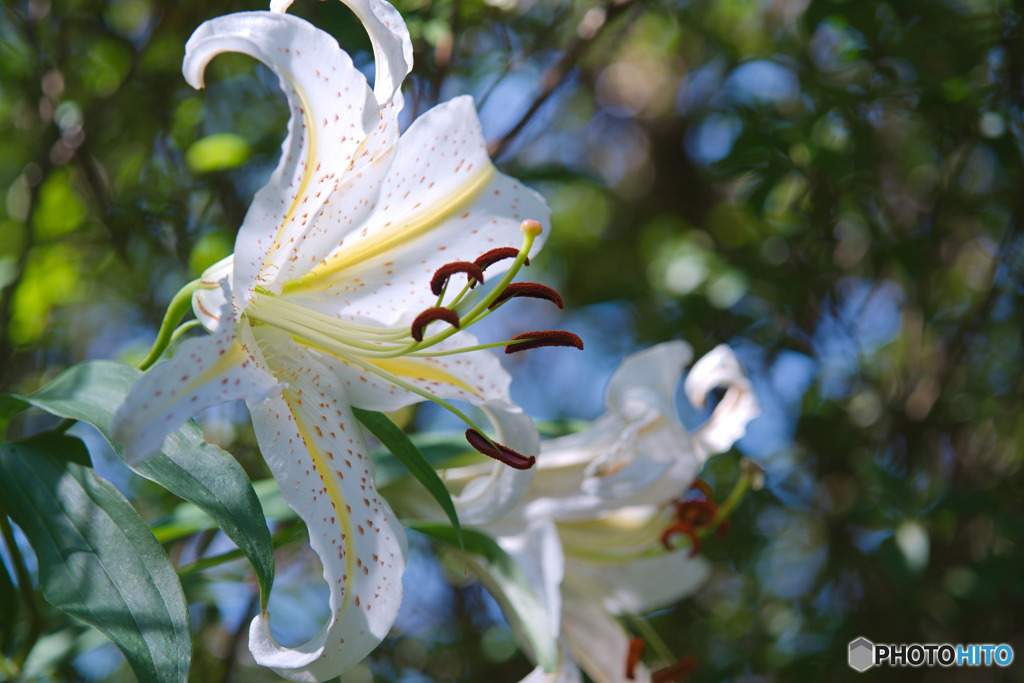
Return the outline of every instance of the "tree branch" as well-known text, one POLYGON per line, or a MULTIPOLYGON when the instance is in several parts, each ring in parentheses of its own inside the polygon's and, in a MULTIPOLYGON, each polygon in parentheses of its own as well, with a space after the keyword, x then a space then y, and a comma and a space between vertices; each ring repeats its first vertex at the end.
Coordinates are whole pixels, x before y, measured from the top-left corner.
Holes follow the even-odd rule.
POLYGON ((632 0, 610 0, 603 5, 604 19, 596 29, 585 33, 577 32, 576 36, 565 49, 559 60, 547 69, 541 79, 541 90, 518 122, 498 140, 490 145, 488 151, 493 159, 501 155, 522 131, 538 111, 566 79, 583 53, 612 21, 627 10, 632 4, 632 0))

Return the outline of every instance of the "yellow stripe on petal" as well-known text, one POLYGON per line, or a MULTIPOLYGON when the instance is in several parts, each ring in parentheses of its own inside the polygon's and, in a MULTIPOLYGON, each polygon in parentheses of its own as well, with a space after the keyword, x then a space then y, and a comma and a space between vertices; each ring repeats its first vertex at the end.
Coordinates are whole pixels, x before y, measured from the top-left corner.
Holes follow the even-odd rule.
POLYGON ((250 357, 240 344, 234 343, 227 346, 223 354, 219 356, 217 360, 202 372, 189 380, 182 386, 177 388, 172 397, 187 396, 204 386, 226 375, 234 368, 243 365, 250 357))
POLYGON ((483 398, 483 394, 457 376, 447 372, 438 366, 421 361, 400 357, 389 359, 365 359, 370 363, 391 374, 402 378, 427 382, 437 382, 451 385, 477 396, 483 398))
POLYGON ((317 160, 318 138, 317 126, 311 117, 311 107, 303 89, 298 86, 296 81, 286 75, 286 78, 300 102, 303 119, 302 135, 306 137, 306 158, 302 178, 289 208, 285 214, 275 236, 272 246, 264 258, 264 265, 278 249, 282 247, 285 227, 288 223, 294 221, 295 214, 310 184, 317 160))
POLYGON ((310 425, 306 424, 291 392, 286 390, 282 394, 294 418, 297 431, 302 436, 315 468, 319 473, 328 497, 331 501, 342 533, 345 555, 344 589, 342 595, 342 603, 338 613, 345 613, 352 592, 351 588, 356 568, 355 540, 352 527, 351 519, 345 499, 334 477, 330 476, 331 467, 325 452, 320 448, 319 443, 313 436, 310 425))
POLYGON ((312 288, 328 284, 334 274, 342 270, 361 264, 386 253, 429 232, 451 217, 463 211, 477 200, 490 185, 496 173, 495 167, 488 162, 455 191, 433 203, 414 212, 408 218, 385 229, 381 229, 330 257, 297 280, 288 283, 283 287, 286 292, 301 287, 312 288))

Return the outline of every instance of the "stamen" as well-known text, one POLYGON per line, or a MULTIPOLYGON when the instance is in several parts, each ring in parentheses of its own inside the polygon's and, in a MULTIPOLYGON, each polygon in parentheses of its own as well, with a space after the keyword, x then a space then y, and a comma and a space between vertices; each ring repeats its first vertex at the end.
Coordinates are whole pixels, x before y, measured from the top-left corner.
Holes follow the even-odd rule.
POLYGON ((535 464, 536 456, 525 456, 503 445, 488 439, 474 429, 467 429, 465 435, 468 442, 474 449, 515 469, 523 470, 531 468, 535 464))
POLYGON ((629 680, 636 680, 635 671, 636 665, 642 657, 645 647, 645 641, 641 638, 635 637, 630 639, 627 657, 625 676, 629 680))
POLYGON ((677 683, 691 674, 696 668, 696 660, 691 656, 686 656, 675 663, 652 672, 651 683, 677 683))
MULTIPOLYGON (((661 543, 668 550, 673 549, 669 539, 676 534, 685 534, 691 541, 691 548, 690 557, 695 557, 701 547, 701 540, 698 532, 709 527, 714 523, 719 507, 716 503, 708 500, 674 501, 676 521, 665 529, 661 536, 661 543)), ((705 488, 697 486, 703 494, 705 488)))
MULTIPOLYGON (((516 258, 519 254, 519 250, 513 247, 499 247, 486 252, 474 260, 474 264, 478 266, 481 270, 485 270, 496 262, 509 258, 516 258)), ((524 261, 524 265, 529 266, 530 262, 527 256, 524 261)))
POLYGON ((432 307, 420 313, 414 320, 411 326, 411 337, 418 342, 422 342, 425 328, 430 323, 441 319, 456 328, 460 327, 459 316, 453 311, 447 308, 441 307, 432 307))
POLYGON ((487 308, 492 308, 511 298, 518 297, 526 297, 544 299, 553 302, 560 310, 564 307, 563 302, 559 294, 552 288, 536 283, 523 282, 509 284, 490 304, 487 308))
POLYGON ((672 524, 664 530, 661 536, 661 542, 666 550, 672 550, 672 545, 669 539, 676 534, 684 534, 691 540, 691 551, 689 557, 692 558, 698 554, 701 548, 701 540, 694 527, 687 522, 680 521, 672 524))
POLYGON ((576 335, 567 331, 537 331, 521 334, 513 338, 505 349, 505 353, 509 354, 530 349, 549 346, 559 346, 572 347, 582 350, 584 346, 583 341, 576 335))
POLYGON ((691 486, 691 489, 696 489, 703 494, 706 501, 711 501, 713 498, 713 492, 709 484, 700 478, 696 478, 691 486))
POLYGON ((460 272, 467 274, 467 279, 471 284, 475 280, 476 283, 484 283, 483 271, 477 264, 470 262, 460 261, 446 264, 440 267, 433 276, 430 283, 431 290, 433 294, 440 296, 444 290, 449 278, 453 275, 460 272))
POLYGON ((696 527, 702 527, 709 526, 713 521, 719 506, 713 502, 705 501, 686 501, 682 502, 675 502, 676 516, 679 521, 686 522, 696 527))

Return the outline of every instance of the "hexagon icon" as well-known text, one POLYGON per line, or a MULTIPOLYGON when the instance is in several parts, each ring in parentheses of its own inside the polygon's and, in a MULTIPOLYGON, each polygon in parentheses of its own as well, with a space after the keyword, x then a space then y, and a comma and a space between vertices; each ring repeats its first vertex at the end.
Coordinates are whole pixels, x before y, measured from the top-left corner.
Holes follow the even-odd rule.
POLYGON ((849 643, 849 649, 848 660, 849 666, 859 672, 865 671, 873 666, 874 648, 874 644, 862 636, 849 643))

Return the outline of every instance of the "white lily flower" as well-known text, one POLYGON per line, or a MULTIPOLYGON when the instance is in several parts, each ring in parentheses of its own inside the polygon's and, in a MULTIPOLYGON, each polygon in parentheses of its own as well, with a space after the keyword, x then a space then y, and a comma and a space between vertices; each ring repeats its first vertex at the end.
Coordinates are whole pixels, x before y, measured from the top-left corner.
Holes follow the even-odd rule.
POLYGON ((719 346, 694 364, 683 386, 689 401, 701 405, 709 392, 721 386, 726 392, 705 424, 691 434, 679 423, 674 404, 676 383, 693 353, 683 342, 668 342, 627 357, 609 383, 606 413, 583 432, 543 442, 535 477, 523 499, 504 518, 482 527, 517 561, 539 599, 545 605, 561 638, 562 654, 558 672, 545 672, 539 667, 525 679, 531 683, 580 681, 580 668, 596 683, 666 681, 682 674, 686 661, 652 674, 638 659, 634 644, 616 616, 642 614, 671 605, 698 588, 711 571, 705 559, 694 556, 697 528, 711 521, 705 513, 712 508, 706 501, 680 502, 709 456, 729 449, 760 409, 735 355, 727 346, 719 346), (691 536, 691 545, 676 547, 672 542, 678 533, 691 536))
MULTIPOLYGON (((211 334, 183 343, 175 356, 144 374, 116 416, 114 430, 130 458, 140 459, 160 448, 165 436, 201 409, 230 400, 246 400, 262 452, 288 503, 304 520, 330 590, 331 618, 317 637, 299 648, 282 647, 270 635, 267 613, 253 619, 249 643, 256 661, 295 681, 331 679, 363 659, 388 632, 399 607, 406 548, 405 533, 386 502, 375 491, 367 446, 351 407, 387 412, 426 398, 439 403, 468 421, 467 439, 478 450, 516 468, 530 467, 540 443, 531 421, 509 398, 509 377, 495 358, 462 329, 482 318, 510 296, 537 296, 561 303, 554 291, 534 283, 509 284, 546 226, 550 212, 540 196, 497 171, 488 158, 471 98, 462 96, 426 112, 399 137, 400 83, 411 69, 412 49, 406 26, 395 9, 384 0, 344 0, 368 30, 376 59, 376 82, 373 90, 333 38, 301 19, 283 13, 291 2, 275 0, 271 12, 244 12, 210 20, 199 27, 187 44, 183 72, 188 83, 201 89, 203 69, 215 55, 230 51, 253 55, 277 74, 292 114, 278 167, 255 197, 237 236, 234 255, 207 270, 192 301, 196 315, 211 334), (481 408, 495 426, 493 441, 449 401, 454 398, 481 408), (507 271, 490 293, 474 302, 469 290, 484 279, 507 271)), ((533 474, 497 463, 454 500, 466 523, 486 523, 513 504, 533 474)), ((551 344, 583 346, 573 334, 537 331, 509 341, 505 352, 551 344)))

